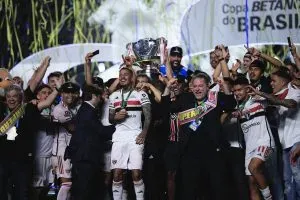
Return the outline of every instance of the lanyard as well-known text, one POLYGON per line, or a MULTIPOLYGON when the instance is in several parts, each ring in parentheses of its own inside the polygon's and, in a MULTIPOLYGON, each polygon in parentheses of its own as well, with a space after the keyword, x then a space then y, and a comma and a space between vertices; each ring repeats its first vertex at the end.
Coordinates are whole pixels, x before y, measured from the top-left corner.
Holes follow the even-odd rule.
POLYGON ((127 103, 130 96, 132 92, 132 90, 130 90, 128 95, 127 96, 125 100, 124 97, 123 90, 122 88, 121 93, 122 97, 121 108, 126 108, 127 107, 127 103))
MULTIPOLYGON (((197 109, 201 110, 198 108, 199 106, 204 108, 205 106, 205 101, 208 99, 206 98, 199 103, 201 104, 198 104, 197 100, 195 103, 195 109, 196 109, 199 110, 197 109)), ((196 117, 196 121, 200 121, 204 118, 203 117, 199 118, 200 117, 196 117)))
POLYGON ((199 105, 196 99, 195 105, 195 109, 197 109, 197 107, 202 106, 204 106, 207 99, 206 97, 205 99, 200 102, 200 103, 199 105))

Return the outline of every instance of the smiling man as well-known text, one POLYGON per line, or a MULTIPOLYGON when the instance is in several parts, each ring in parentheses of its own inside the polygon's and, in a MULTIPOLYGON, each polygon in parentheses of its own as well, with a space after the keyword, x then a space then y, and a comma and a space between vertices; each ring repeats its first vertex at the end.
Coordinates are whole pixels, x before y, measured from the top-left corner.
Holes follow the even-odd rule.
MULTIPOLYGON (((177 46, 173 46, 170 51, 169 60, 173 73, 174 77, 176 77, 179 75, 180 75, 186 78, 188 76, 188 72, 189 72, 188 68, 182 65, 181 66, 181 61, 183 56, 183 52, 181 47, 177 46)), ((162 65, 160 68, 160 72, 164 75, 166 75, 167 74, 167 70, 166 65, 162 65)))
POLYGON ((266 113, 265 108, 261 102, 261 100, 258 100, 249 95, 249 91, 250 93, 248 78, 242 77, 235 80, 233 84, 233 88, 234 94, 238 103, 238 110, 232 113, 232 115, 238 118, 240 122, 241 126, 243 132, 246 145, 245 166, 245 172, 249 179, 249 186, 251 199, 260 199, 260 194, 258 189, 260 189, 262 196, 267 200, 271 200, 272 196, 269 187, 269 185, 264 174, 264 170, 265 161, 272 152, 272 148, 274 147, 274 140, 270 128, 269 124, 266 118, 266 113))
POLYGON ((134 84, 132 80, 134 73, 131 68, 124 67, 120 69, 119 76, 119 81, 120 89, 110 95, 109 100, 110 98, 109 115, 109 121, 116 126, 116 130, 113 135, 112 141, 113 141, 111 156, 111 167, 113 170, 113 185, 112 187, 114 200, 122 199, 123 188, 122 184, 123 180, 123 171, 127 169, 132 170, 132 177, 137 200, 144 200, 144 183, 141 175, 141 171, 143 163, 143 155, 144 143, 151 121, 151 105, 147 94, 143 91, 138 91, 134 90, 134 84), (144 116, 144 122, 142 128, 142 113, 144 116))
POLYGON ((300 195, 300 179, 298 175, 300 170, 299 157, 291 163, 292 153, 297 146, 297 144, 300 140, 300 114, 299 110, 300 96, 300 90, 294 87, 291 83, 291 75, 288 69, 284 67, 280 67, 279 69, 271 74, 271 83, 273 91, 272 95, 268 94, 258 91, 254 90, 255 93, 265 98, 272 104, 278 106, 277 109, 279 116, 278 122, 279 120, 278 132, 283 151, 282 150, 283 164, 283 169, 284 183, 286 190, 284 191, 287 199, 293 199, 293 197, 297 196, 297 199, 300 195))
POLYGON ((210 78, 205 72, 201 72, 195 75, 194 75, 191 81, 192 87, 192 93, 182 94, 182 98, 175 102, 174 108, 177 109, 173 111, 179 113, 178 115, 189 112, 197 112, 196 116, 187 114, 186 116, 194 116, 181 121, 179 117, 178 122, 180 126, 179 131, 179 146, 181 157, 181 174, 182 182, 181 189, 182 199, 197 199, 197 197, 207 197, 211 199, 221 200, 228 199, 228 184, 226 174, 227 174, 225 164, 225 154, 226 142, 221 133, 221 126, 220 117, 223 111, 233 109, 235 106, 235 100, 226 86, 223 93, 219 92, 219 93, 209 91, 210 78), (213 191, 209 193, 208 191, 213 191))

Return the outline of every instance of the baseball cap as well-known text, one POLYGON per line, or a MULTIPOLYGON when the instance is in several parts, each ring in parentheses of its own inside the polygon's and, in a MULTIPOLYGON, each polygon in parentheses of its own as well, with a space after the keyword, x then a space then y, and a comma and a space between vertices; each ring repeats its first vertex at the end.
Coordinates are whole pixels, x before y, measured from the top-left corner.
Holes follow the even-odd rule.
POLYGON ((104 83, 102 78, 98 77, 92 77, 92 83, 95 84, 100 87, 104 87, 104 83))
POLYGON ((65 83, 61 86, 60 91, 66 93, 75 93, 80 91, 80 87, 76 84, 71 82, 67 82, 65 83))
POLYGON ((170 51, 170 55, 172 56, 177 55, 179 55, 181 58, 183 54, 182 48, 178 46, 174 46, 176 47, 172 47, 170 51))
POLYGON ((263 61, 259 60, 254 60, 250 65, 250 69, 252 67, 256 67, 261 69, 263 72, 265 70, 266 66, 263 61))

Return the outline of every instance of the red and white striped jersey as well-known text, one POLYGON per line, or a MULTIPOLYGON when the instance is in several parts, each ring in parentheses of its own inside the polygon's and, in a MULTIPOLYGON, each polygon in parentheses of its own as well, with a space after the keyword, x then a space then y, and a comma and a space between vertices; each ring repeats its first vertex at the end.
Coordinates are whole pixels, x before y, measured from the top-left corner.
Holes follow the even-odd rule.
POLYGON ((245 103, 244 107, 240 108, 243 114, 240 120, 241 124, 241 127, 243 131, 246 145, 246 153, 248 153, 255 149, 259 146, 273 147, 274 145, 274 141, 269 124, 266 117, 265 108, 262 103, 262 100, 258 100, 250 97, 246 103, 245 103))
MULTIPOLYGON (((127 103, 126 108, 125 108, 128 114, 128 116, 125 120, 120 123, 116 124, 116 131, 114 132, 112 140, 113 142, 118 141, 135 141, 136 137, 141 133, 142 129, 142 106, 146 104, 150 104, 150 101, 148 95, 143 91, 139 91, 133 90, 131 93, 127 92, 123 94, 123 101, 127 100, 126 105, 127 103)), ((110 101, 109 105, 109 109, 113 109, 117 112, 121 110, 122 108, 122 90, 118 90, 110 95, 109 100, 110 101)))

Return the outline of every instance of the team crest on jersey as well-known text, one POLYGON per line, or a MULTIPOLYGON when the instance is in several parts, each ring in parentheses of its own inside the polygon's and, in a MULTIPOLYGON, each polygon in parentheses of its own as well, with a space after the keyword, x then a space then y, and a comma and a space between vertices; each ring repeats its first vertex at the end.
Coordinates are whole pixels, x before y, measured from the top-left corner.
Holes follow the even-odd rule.
POLYGON ((114 164, 114 166, 117 162, 117 160, 112 160, 112 164, 114 164))

